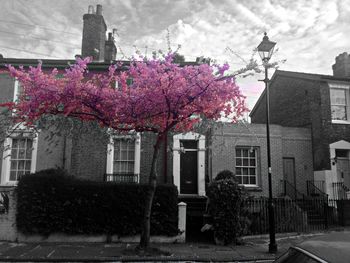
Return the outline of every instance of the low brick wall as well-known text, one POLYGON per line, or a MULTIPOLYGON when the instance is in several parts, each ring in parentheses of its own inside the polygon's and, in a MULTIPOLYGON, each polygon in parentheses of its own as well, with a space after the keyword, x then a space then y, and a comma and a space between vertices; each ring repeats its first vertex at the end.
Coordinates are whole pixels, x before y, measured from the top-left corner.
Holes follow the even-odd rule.
MULTIPOLYGON (((38 235, 25 235, 18 231, 16 227, 16 192, 15 187, 0 187, 0 193, 6 194, 9 198, 9 209, 3 213, 0 213, 0 241, 23 242, 94 242, 139 242, 139 236, 130 236, 120 237, 116 235, 111 236, 107 235, 69 235, 62 233, 53 233, 48 236, 38 235)), ((186 236, 186 203, 178 203, 178 227, 180 234, 174 237, 160 236, 151 236, 151 242, 170 243, 175 243, 173 242, 181 243, 185 242, 186 236)))

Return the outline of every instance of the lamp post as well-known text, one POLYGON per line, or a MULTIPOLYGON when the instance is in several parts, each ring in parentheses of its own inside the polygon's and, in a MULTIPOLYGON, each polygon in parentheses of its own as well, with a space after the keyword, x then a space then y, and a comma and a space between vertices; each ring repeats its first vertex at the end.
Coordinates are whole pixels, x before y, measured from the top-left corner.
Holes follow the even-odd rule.
POLYGON ((273 53, 274 48, 277 43, 270 41, 268 37, 266 31, 264 34, 263 40, 257 48, 259 54, 263 62, 265 70, 265 79, 263 80, 265 83, 266 107, 266 122, 267 144, 268 171, 268 183, 269 197, 268 204, 269 226, 269 236, 270 240, 269 247, 269 253, 273 253, 277 252, 277 246, 275 236, 275 226, 274 209, 272 191, 272 177, 271 160, 270 137, 270 128, 269 119, 270 115, 269 110, 269 88, 268 69, 269 65, 268 63, 273 53))

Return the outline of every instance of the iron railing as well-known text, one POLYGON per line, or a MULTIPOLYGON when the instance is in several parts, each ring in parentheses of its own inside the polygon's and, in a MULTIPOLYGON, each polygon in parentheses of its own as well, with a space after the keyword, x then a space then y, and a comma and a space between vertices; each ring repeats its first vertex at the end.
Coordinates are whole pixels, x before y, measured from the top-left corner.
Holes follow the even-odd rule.
POLYGON ((349 199, 347 197, 347 192, 349 192, 350 190, 343 182, 334 182, 333 184, 332 182, 333 192, 333 198, 339 200, 349 199))
POLYGON ((105 174, 104 177, 104 181, 110 182, 123 183, 137 183, 139 182, 138 178, 138 174, 128 173, 115 173, 113 174, 105 174))
POLYGON ((324 192, 324 181, 318 180, 307 180, 307 195, 312 197, 315 198, 319 198, 328 199, 328 195, 324 192))
MULTIPOLYGON (((273 202, 275 210, 275 227, 276 233, 291 232, 302 232, 317 231, 327 229, 331 226, 335 226, 339 225, 338 209, 337 209, 335 200, 315 199, 296 199, 274 198, 273 202)), ((253 198, 246 202, 245 206, 248 210, 249 218, 251 223, 250 225, 249 234, 253 235, 258 234, 264 234, 269 233, 268 206, 268 198, 253 198)))
POLYGON ((297 190, 291 183, 286 180, 280 180, 280 196, 284 196, 283 197, 287 196, 293 199, 301 199, 305 198, 305 195, 297 190))

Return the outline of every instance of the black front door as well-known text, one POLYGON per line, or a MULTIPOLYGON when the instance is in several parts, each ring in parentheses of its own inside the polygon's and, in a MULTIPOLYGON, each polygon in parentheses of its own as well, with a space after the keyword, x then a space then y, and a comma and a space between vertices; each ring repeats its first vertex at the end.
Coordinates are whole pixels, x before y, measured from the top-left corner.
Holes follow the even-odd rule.
POLYGON ((198 164, 198 142, 194 140, 181 140, 180 143, 181 147, 183 147, 184 151, 181 151, 180 158, 180 194, 198 194, 198 185, 197 180, 198 172, 197 168, 198 164))

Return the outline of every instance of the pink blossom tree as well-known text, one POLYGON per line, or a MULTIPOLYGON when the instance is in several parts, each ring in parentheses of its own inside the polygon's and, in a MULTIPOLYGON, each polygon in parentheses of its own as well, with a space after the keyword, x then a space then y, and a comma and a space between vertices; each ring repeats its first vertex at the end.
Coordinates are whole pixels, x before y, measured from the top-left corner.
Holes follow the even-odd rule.
POLYGON ((149 180, 149 191, 146 199, 141 237, 139 247, 145 249, 149 248, 151 207, 157 182, 156 165, 162 140, 168 131, 183 132, 191 131, 196 123, 200 122, 201 118, 217 120, 223 117, 228 117, 235 121, 246 109, 244 105, 244 97, 232 76, 225 76, 225 72, 229 69, 228 64, 211 66, 207 64, 181 66, 172 62, 175 54, 169 54, 162 59, 140 60, 133 59, 125 70, 125 65, 111 66, 106 74, 93 74, 88 72, 87 66, 91 59, 78 59, 76 64, 67 69, 63 75, 56 70, 48 73, 43 71, 40 64, 27 70, 19 69, 9 66, 10 74, 19 80, 23 89, 17 104, 7 104, 15 113, 16 121, 35 126, 36 122, 45 115, 60 115, 76 118, 86 122, 96 122, 102 127, 110 128, 120 132, 153 132, 156 136, 149 180))

